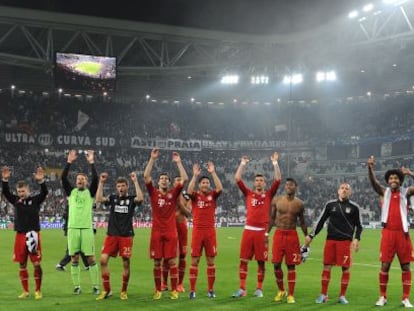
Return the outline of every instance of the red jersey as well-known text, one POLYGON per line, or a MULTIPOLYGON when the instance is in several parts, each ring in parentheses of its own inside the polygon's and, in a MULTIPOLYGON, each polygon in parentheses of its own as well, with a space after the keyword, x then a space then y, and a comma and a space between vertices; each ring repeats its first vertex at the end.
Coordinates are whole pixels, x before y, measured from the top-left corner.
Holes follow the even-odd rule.
POLYGON ((206 194, 199 191, 194 192, 192 196, 192 205, 193 227, 196 229, 208 229, 215 228, 215 211, 217 206, 216 201, 221 192, 214 190, 206 194))
POLYGON ((157 189, 153 186, 152 182, 145 184, 150 196, 151 203, 152 209, 152 229, 163 233, 167 232, 176 231, 176 218, 175 216, 177 207, 176 203, 177 199, 183 188, 183 185, 178 185, 167 192, 168 193, 163 194, 157 189))
POLYGON ((246 186, 241 179, 237 184, 239 188, 243 193, 246 198, 246 225, 259 228, 266 229, 269 222, 270 217, 271 201, 275 194, 277 190, 281 180, 274 180, 272 184, 270 189, 260 194, 254 192, 246 186))
POLYGON ((387 221, 386 228, 390 230, 396 230, 403 231, 403 227, 401 218, 400 203, 400 197, 401 193, 398 191, 396 192, 391 192, 390 204, 389 208, 389 212, 387 221))

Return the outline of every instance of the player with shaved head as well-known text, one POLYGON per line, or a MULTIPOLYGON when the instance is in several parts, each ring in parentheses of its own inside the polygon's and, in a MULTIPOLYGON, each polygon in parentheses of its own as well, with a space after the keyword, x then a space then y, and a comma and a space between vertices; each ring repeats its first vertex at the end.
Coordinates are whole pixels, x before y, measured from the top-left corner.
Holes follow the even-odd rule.
POLYGON ((346 293, 350 278, 351 256, 351 250, 358 251, 362 230, 362 226, 360 216, 360 209, 359 205, 350 199, 352 192, 350 184, 345 181, 339 185, 337 192, 338 198, 327 202, 322 212, 314 226, 312 232, 306 238, 306 242, 305 246, 308 247, 312 240, 323 228, 325 222, 329 219, 327 230, 327 237, 325 243, 323 259, 323 269, 321 277, 321 292, 315 301, 318 304, 327 302, 328 298, 328 287, 331 276, 331 270, 333 266, 342 266, 342 271, 341 284, 338 302, 341 304, 348 304, 346 297, 346 293))

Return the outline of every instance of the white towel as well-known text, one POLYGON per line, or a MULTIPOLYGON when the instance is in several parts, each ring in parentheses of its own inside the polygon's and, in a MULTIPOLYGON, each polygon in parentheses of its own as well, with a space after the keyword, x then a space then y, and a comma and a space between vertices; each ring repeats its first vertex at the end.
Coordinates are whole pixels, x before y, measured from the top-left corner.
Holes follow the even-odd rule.
MULTIPOLYGON (((407 201, 406 196, 407 192, 407 188, 400 187, 400 212, 403 229, 404 232, 407 233, 409 228, 407 214, 407 201)), ((381 211, 381 223, 386 224, 388 219, 389 209, 391 197, 392 191, 391 193, 391 188, 387 187, 384 194, 384 199, 381 211)))

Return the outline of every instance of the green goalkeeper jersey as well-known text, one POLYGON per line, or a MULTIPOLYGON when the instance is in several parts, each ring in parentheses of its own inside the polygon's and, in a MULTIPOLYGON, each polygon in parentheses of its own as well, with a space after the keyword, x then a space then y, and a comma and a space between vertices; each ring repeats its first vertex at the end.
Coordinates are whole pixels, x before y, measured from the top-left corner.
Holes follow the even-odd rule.
POLYGON ((89 189, 80 190, 75 187, 71 192, 68 198, 69 205, 68 214, 69 212, 68 223, 68 228, 71 229, 92 228, 92 222, 93 224, 92 216, 92 212, 94 200, 89 190, 89 189))

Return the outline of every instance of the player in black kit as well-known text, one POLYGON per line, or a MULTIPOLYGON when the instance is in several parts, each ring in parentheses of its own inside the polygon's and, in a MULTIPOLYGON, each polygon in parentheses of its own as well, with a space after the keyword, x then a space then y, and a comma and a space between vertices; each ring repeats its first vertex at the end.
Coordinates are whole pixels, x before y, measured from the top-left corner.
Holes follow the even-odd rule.
POLYGON ((27 261, 29 257, 34 267, 35 291, 35 300, 42 299, 41 286, 42 279, 41 258, 41 247, 39 215, 40 208, 48 193, 44 178, 44 172, 41 167, 37 168, 36 173, 32 175, 36 181, 40 186, 40 193, 30 197, 30 189, 28 184, 23 181, 17 181, 16 188, 17 195, 11 194, 8 182, 11 174, 10 167, 2 167, 2 192, 5 197, 14 207, 14 212, 15 216, 14 223, 14 229, 16 232, 13 261, 20 263, 19 275, 23 289, 23 293, 17 297, 22 299, 29 297, 28 273, 27 268, 27 261))
POLYGON ((128 299, 127 293, 127 289, 130 273, 130 258, 132 253, 133 239, 134 233, 132 224, 136 206, 142 203, 143 199, 143 194, 137 180, 137 174, 134 172, 129 175, 135 187, 135 195, 128 195, 128 182, 126 178, 117 178, 116 185, 117 194, 113 194, 108 197, 103 197, 103 187, 108 177, 108 173, 101 173, 96 198, 97 203, 106 203, 110 210, 107 233, 101 252, 101 272, 103 287, 103 292, 95 299, 102 300, 107 298, 112 295, 110 283, 110 274, 108 266, 109 256, 115 257, 119 254, 122 258, 123 262, 123 276, 122 287, 120 297, 122 301, 128 299))

